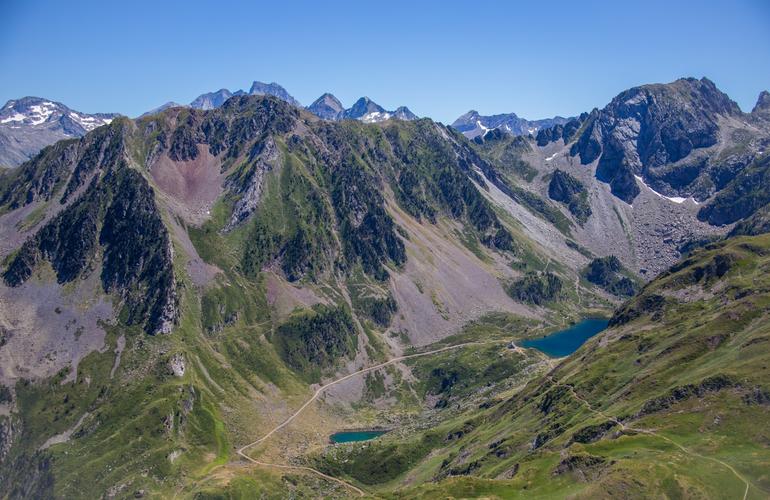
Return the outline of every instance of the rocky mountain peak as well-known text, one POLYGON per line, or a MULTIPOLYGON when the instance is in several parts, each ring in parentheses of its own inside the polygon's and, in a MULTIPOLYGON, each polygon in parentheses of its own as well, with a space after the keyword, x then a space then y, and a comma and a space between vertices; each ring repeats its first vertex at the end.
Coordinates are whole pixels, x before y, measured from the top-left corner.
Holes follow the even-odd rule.
POLYGON ((246 93, 241 90, 237 91, 234 93, 227 89, 223 88, 217 91, 203 94, 197 97, 190 105, 193 108, 206 110, 220 107, 226 100, 236 95, 242 95, 246 93))
MULTIPOLYGON (((301 104, 293 97, 281 86, 276 83, 267 84, 255 80, 252 84, 248 93, 243 90, 238 90, 233 92, 225 88, 220 89, 216 91, 202 94, 190 103, 190 107, 197 109, 207 110, 221 107, 227 100, 235 96, 240 96, 249 94, 254 95, 271 95, 276 97, 295 106, 301 107, 301 104)), ((166 108, 160 107, 146 114, 154 113, 166 108)))
POLYGON ((100 113, 93 115, 74 111, 61 103, 38 97, 27 96, 20 99, 8 101, 0 111, 0 124, 11 128, 36 127, 58 122, 73 135, 80 135, 97 127, 108 123, 117 115, 100 113))
POLYGON ((712 81, 704 77, 700 80, 695 78, 682 78, 668 84, 649 84, 631 88, 621 93, 612 100, 608 107, 616 112, 629 114, 636 112, 642 112, 658 107, 652 111, 659 111, 665 106, 673 106, 678 110, 688 110, 692 109, 702 115, 709 115, 713 120, 713 115, 737 115, 741 113, 739 106, 716 87, 712 81))
POLYGON ((272 95, 281 99, 297 107, 301 107, 301 104, 280 85, 274 82, 268 84, 258 81, 254 81, 250 87, 249 94, 256 95, 272 95))
POLYGON ((333 95, 329 93, 325 93, 310 105, 307 109, 316 115, 323 119, 330 120, 353 119, 369 123, 376 123, 385 121, 390 119, 409 120, 414 120, 419 118, 405 106, 401 106, 394 111, 390 111, 386 110, 366 96, 358 99, 351 108, 345 109, 337 98, 333 95))
POLYGON ((325 93, 315 101, 316 103, 321 102, 334 107, 340 110, 345 109, 341 102, 337 97, 332 94, 327 92, 325 93))
POLYGON ((354 118, 358 119, 370 113, 377 112, 385 112, 384 108, 383 108, 373 101, 368 97, 361 97, 354 103, 352 107, 345 112, 346 118, 354 118))
POLYGON ((683 78, 667 84, 648 84, 629 89, 619 94, 597 114, 588 117, 580 135, 570 151, 573 156, 580 154, 581 163, 588 164, 598 159, 596 177, 610 184, 613 194, 630 204, 641 191, 633 177, 640 177, 649 184, 672 196, 691 196, 686 188, 698 177, 698 171, 684 165, 681 173, 673 172, 669 166, 685 158, 693 151, 714 146, 719 139, 720 118, 727 116, 742 117, 739 106, 707 79, 683 78))
POLYGON ((478 119, 479 115, 478 111, 474 110, 469 110, 469 111, 462 115, 456 119, 452 126, 454 127, 454 124, 459 124, 473 120, 478 119))
POLYGON ((348 109, 343 113, 342 118, 349 119, 354 119, 370 123, 385 121, 391 117, 392 113, 387 112, 385 109, 373 101, 368 97, 361 97, 354 103, 352 107, 348 109))
POLYGON ((314 101, 307 109, 311 112, 323 119, 332 120, 338 119, 345 109, 341 102, 331 93, 325 93, 314 101))
POLYGON ((32 97, 28 96, 17 100, 9 100, 0 112, 0 125, 4 125, 9 127, 34 126, 42 125, 44 123, 54 121, 66 114, 68 108, 62 104, 37 97, 32 97))
POLYGON ((39 97, 28 96, 22 98, 8 101, 0 110, 0 165, 16 166, 31 158, 42 148, 62 139, 82 136, 98 127, 109 123, 119 115, 106 113, 89 114, 73 110, 62 103, 39 97))
POLYGON ((399 106, 394 112, 393 117, 402 120, 414 120, 419 118, 414 114, 408 107, 404 106, 399 106))
POLYGON ((759 114, 770 115, 770 92, 765 90, 760 93, 756 104, 752 110, 752 114, 759 114))

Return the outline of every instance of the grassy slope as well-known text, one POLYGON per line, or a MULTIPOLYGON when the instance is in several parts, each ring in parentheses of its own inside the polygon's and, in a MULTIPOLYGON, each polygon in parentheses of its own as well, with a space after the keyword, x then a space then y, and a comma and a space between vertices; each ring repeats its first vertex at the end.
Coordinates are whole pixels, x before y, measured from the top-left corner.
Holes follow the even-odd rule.
MULTIPOLYGON (((622 307, 616 318, 635 318, 611 328, 512 397, 487 409, 472 410, 423 434, 424 438, 410 437, 409 442, 429 442, 431 451, 381 487, 395 496, 437 498, 470 496, 543 497, 574 495, 584 498, 611 498, 622 496, 741 498, 749 481, 748 498, 765 498, 770 490, 770 436, 768 429, 770 394, 770 324, 767 317, 770 304, 770 235, 730 240, 700 251, 671 272, 650 283, 639 296, 622 307), (595 427, 609 422, 609 429, 603 435, 595 427), (657 295, 664 298, 662 307, 655 307, 657 295), (618 418, 624 427, 612 423, 618 418)), ((347 457, 347 477, 357 480, 357 453, 347 457)), ((365 460, 378 452, 373 444, 358 455, 365 460)))

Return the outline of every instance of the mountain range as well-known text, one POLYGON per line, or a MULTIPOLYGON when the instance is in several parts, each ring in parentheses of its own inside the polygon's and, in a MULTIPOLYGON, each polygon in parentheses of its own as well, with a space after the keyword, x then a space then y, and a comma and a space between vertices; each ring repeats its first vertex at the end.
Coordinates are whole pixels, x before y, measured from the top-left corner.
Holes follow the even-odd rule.
MULTIPOLYGON (((745 113, 708 79, 687 78, 624 90, 604 107, 570 118, 528 122, 512 114, 485 118, 472 111, 449 127, 401 108, 390 112, 364 97, 347 109, 330 93, 304 108, 278 85, 254 84, 248 93, 223 90, 200 96, 189 106, 170 105, 135 119, 120 116, 48 146, 20 165, 0 173, 0 495, 8 498, 181 497, 384 497, 765 498, 770 490, 769 418, 770 256, 770 94, 763 92, 751 113, 745 113), (562 358, 528 346, 586 318, 605 318, 608 327, 562 358), (337 432, 387 431, 365 443, 329 443, 337 432)), ((33 114, 16 121, 38 122, 51 106, 34 103, 33 114)))
MULTIPOLYGON (((62 104, 35 97, 26 97, 8 102, 0 111, 0 167, 14 167, 31 158, 44 147, 64 138, 81 136, 96 127, 107 123, 118 115, 114 113, 87 114, 71 110, 62 104)), ((412 120, 418 117, 403 105, 394 111, 387 111, 367 97, 362 97, 349 109, 345 109, 336 97, 327 93, 306 108, 321 118, 330 120, 355 119, 370 123, 381 122, 389 119, 412 120)), ((281 86, 276 83, 265 83, 254 80, 248 92, 241 90, 233 92, 224 88, 198 96, 188 106, 192 108, 206 110, 221 107, 230 97, 246 95, 269 95, 274 96, 294 106, 301 107, 300 103, 281 86)), ((173 107, 186 107, 181 104, 170 101, 143 114, 148 116, 173 107)))
POLYGON ((321 118, 329 120, 355 119, 368 123, 378 123, 392 118, 402 120, 414 120, 418 117, 412 113, 407 107, 402 106, 393 111, 387 111, 367 97, 363 97, 356 101, 351 108, 345 109, 339 100, 331 94, 325 93, 310 105, 307 109, 321 118))
POLYGON ((452 123, 452 127, 461 132, 468 138, 483 137, 488 131, 495 130, 499 130, 505 133, 517 136, 520 135, 535 135, 542 129, 548 129, 556 125, 562 125, 568 122, 570 119, 557 116, 552 118, 537 120, 529 120, 519 117, 514 113, 492 115, 490 116, 482 116, 476 110, 471 110, 459 117, 452 123))

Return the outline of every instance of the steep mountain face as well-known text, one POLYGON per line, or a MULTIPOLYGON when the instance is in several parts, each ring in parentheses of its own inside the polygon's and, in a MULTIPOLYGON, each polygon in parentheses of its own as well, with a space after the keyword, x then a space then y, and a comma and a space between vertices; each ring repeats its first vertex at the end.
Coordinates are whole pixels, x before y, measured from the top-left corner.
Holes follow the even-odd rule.
MULTIPOLYGON (((767 469, 770 453, 766 444, 770 381, 766 373, 770 352, 768 276, 770 237, 766 236, 729 240, 699 251, 652 282, 614 314, 610 327, 566 359, 553 360, 552 367, 512 396, 502 393, 479 407, 470 405, 451 420, 409 436, 409 441, 396 437, 386 442, 325 452, 314 461, 324 471, 375 489, 396 490, 401 497, 439 498, 444 496, 617 498, 667 496, 762 498, 770 491, 767 469)), ((443 366, 462 366, 465 357, 447 354, 443 366)), ((502 359, 511 349, 501 346, 492 349, 488 359, 502 359)))
POLYGON ((451 126, 462 133, 467 137, 472 139, 478 136, 484 136, 488 131, 497 129, 503 132, 517 136, 522 135, 535 135, 539 130, 549 128, 558 125, 562 125, 569 121, 569 119, 557 116, 553 118, 538 120, 529 120, 519 117, 514 113, 485 116, 480 115, 477 111, 472 110, 457 118, 451 126))
POLYGON ((101 282, 104 293, 117 292, 124 302, 123 314, 127 325, 141 324, 148 333, 169 333, 177 316, 176 291, 171 267, 172 251, 169 238, 154 203, 154 195, 144 178, 126 166, 125 135, 127 125, 124 120, 108 128, 101 129, 81 141, 58 144, 10 175, 0 197, 2 205, 13 211, 34 204, 43 205, 58 204, 61 208, 47 220, 12 256, 2 277, 6 285, 16 288, 27 282, 44 261, 54 269, 57 283, 66 284, 91 273, 95 267, 101 267, 101 282), (40 182, 29 174, 46 171, 46 181, 40 182), (53 156, 60 160, 52 168, 50 162, 53 156))
POLYGON ((110 123, 118 115, 105 113, 89 114, 75 111, 60 103, 37 97, 26 97, 9 101, 0 110, 0 165, 9 167, 18 165, 36 155, 43 147, 65 138, 79 137, 99 126, 110 123))
POLYGON ((591 208, 587 200, 587 191, 584 185, 578 180, 566 172, 558 169, 554 171, 548 186, 548 196, 552 199, 564 203, 575 218, 581 223, 585 223, 592 213, 591 208))
POLYGON ((742 170, 697 213, 699 218, 715 225, 722 225, 731 224, 751 216, 762 208, 770 204, 770 193, 767 188, 770 184, 770 155, 764 154, 758 154, 755 160, 742 170))
POLYGON ((693 197, 699 201, 705 200, 719 190, 750 162, 768 139, 767 129, 758 131, 749 123, 736 104, 707 79, 698 80, 690 78, 663 85, 647 85, 631 89, 618 95, 607 107, 585 119, 579 136, 569 152, 573 155, 579 155, 582 164, 589 164, 597 160, 596 173, 598 179, 609 184, 614 194, 630 204, 641 191, 634 178, 639 177, 653 189, 667 196, 678 197, 693 197))
MULTIPOLYGON (((2 281, 0 285, 0 409, 0 487, 3 494, 64 497, 97 496, 107 491, 171 493, 172 484, 194 487, 183 477, 230 459, 232 443, 246 443, 288 413, 298 399, 312 393, 312 385, 448 337, 489 313, 507 313, 533 323, 581 314, 571 297, 578 293, 586 307, 607 308, 606 294, 577 282, 588 259, 559 239, 533 240, 497 201, 513 189, 461 134, 429 120, 393 120, 371 125, 357 120, 325 121, 273 97, 235 96, 211 111, 177 107, 136 120, 122 118, 77 140, 59 142, 0 178, 2 281), (524 279, 548 281, 548 296, 517 298, 511 287, 524 279), (567 257, 547 271, 554 248, 567 257), (110 466, 118 455, 121 466, 110 466)), ((377 383, 362 385, 353 384, 328 397, 354 422, 358 418, 353 402, 366 399, 377 383)), ((395 371, 386 381, 409 408, 419 408, 412 376, 395 371)), ((314 429, 332 430, 325 406, 314 429)))
POLYGON ((315 101, 307 108, 310 112, 323 119, 328 120, 338 120, 345 109, 341 102, 333 95, 329 93, 325 93, 315 101))
POLYGON ((757 211, 751 216, 737 223, 730 232, 728 236, 733 236, 750 235, 754 236, 766 233, 770 233, 770 205, 766 205, 757 211))
POLYGON ((683 79, 667 84, 644 85, 622 92, 601 110, 595 109, 563 124, 539 131, 535 139, 521 138, 517 141, 505 135, 491 132, 473 141, 482 156, 500 162, 500 170, 527 191, 557 202, 556 208, 574 223, 571 238, 597 256, 615 255, 629 268, 650 279, 675 263, 694 242, 707 240, 729 232, 729 225, 749 217, 769 202, 766 196, 766 152, 770 143, 770 127, 760 110, 745 114, 709 80, 683 79))
POLYGON ((762 91, 759 96, 756 104, 752 110, 752 114, 755 115, 766 118, 770 117, 770 92, 766 91, 762 91))
POLYGON ((593 117, 599 110, 594 110, 590 113, 582 113, 579 117, 570 119, 562 124, 557 124, 553 126, 540 128, 536 136, 537 145, 543 147, 552 142, 557 142, 560 138, 565 144, 570 142, 581 129, 582 125, 587 121, 589 117, 593 117))

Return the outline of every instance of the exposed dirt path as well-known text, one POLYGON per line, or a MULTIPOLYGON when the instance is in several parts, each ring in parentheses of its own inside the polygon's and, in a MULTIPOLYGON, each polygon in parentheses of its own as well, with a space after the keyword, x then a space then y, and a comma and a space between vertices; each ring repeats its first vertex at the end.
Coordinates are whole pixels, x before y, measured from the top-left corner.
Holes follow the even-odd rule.
MULTIPOLYGON (((255 465, 260 466, 309 472, 323 478, 341 485, 354 491, 361 496, 372 496, 353 485, 338 478, 330 476, 310 467, 268 463, 259 461, 247 456, 249 462, 255 465)), ((192 483, 192 488, 194 492, 196 486, 212 476, 215 470, 221 469, 225 465, 218 465, 211 470, 205 478, 197 480, 192 483)), ((173 499, 178 498, 184 487, 183 485, 175 491, 173 499)))
POLYGON ((719 464, 731 471, 739 480, 745 484, 745 489, 742 499, 746 500, 751 483, 746 479, 731 465, 723 461, 713 457, 705 456, 690 450, 668 437, 648 429, 642 429, 628 426, 614 417, 607 415, 601 411, 594 409, 590 403, 576 393, 572 385, 559 383, 552 377, 548 377, 553 381, 555 385, 561 385, 568 388, 573 397, 583 405, 591 412, 618 425, 623 430, 627 430, 657 437, 666 441, 678 448, 687 455, 694 457, 711 461, 719 464))
POLYGON ((579 289, 580 275, 578 274, 575 279, 575 290, 577 299, 577 303, 579 307, 581 304, 581 300, 580 293, 579 289))
MULTIPOLYGON (((379 364, 359 370, 328 383, 317 389, 311 398, 306 401, 298 410, 262 437, 238 449, 237 453, 247 460, 255 464, 268 467, 299 470, 309 472, 347 487, 362 496, 367 495, 363 490, 343 480, 329 476, 311 467, 276 464, 261 462, 247 455, 246 450, 264 442, 274 434, 288 425, 323 393, 328 388, 359 375, 386 367, 386 366, 406 360, 435 354, 472 345, 478 345, 510 342, 505 340, 497 340, 495 341, 485 341, 467 342, 420 353, 400 356, 379 364)), ((524 352, 518 347, 514 348, 519 352, 524 352)))

